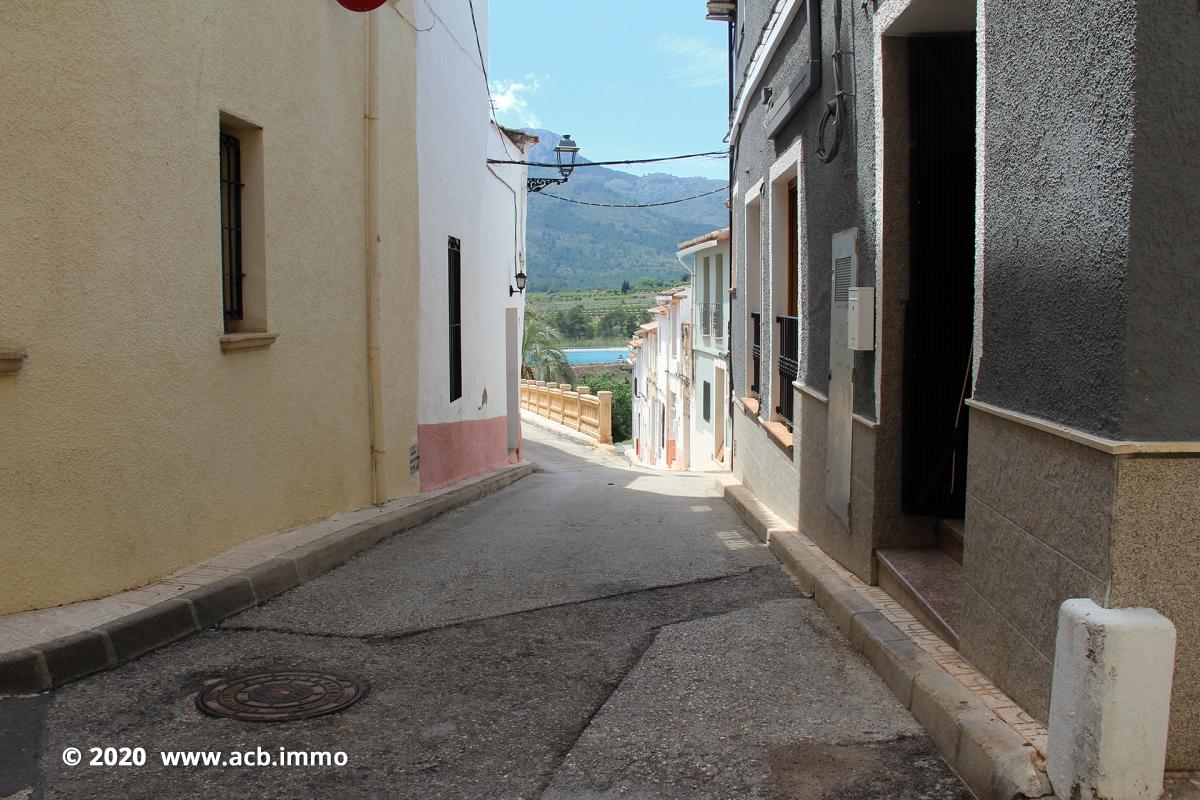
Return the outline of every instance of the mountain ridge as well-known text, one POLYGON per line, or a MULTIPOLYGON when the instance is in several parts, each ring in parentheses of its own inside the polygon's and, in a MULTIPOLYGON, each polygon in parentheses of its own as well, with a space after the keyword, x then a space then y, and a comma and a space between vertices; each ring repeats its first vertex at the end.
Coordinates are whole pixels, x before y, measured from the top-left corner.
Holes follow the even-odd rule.
MULTIPOLYGON (((728 224, 727 193, 720 192, 685 202, 651 208, 607 208, 564 202, 548 195, 589 203, 632 204, 665 202, 720 189, 727 181, 695 177, 682 177, 660 172, 639 176, 607 166, 576 168, 567 183, 547 187, 543 193, 530 194, 528 206, 526 264, 530 291, 619 288, 623 280, 634 284, 642 276, 663 280, 677 280, 683 270, 674 255, 677 244, 728 224)), ((546 129, 524 129, 540 139, 527 156, 530 162, 555 163, 554 148, 562 136, 546 129)), ((530 167, 530 177, 558 177, 556 168, 530 167)), ((577 164, 590 163, 580 152, 577 164)))

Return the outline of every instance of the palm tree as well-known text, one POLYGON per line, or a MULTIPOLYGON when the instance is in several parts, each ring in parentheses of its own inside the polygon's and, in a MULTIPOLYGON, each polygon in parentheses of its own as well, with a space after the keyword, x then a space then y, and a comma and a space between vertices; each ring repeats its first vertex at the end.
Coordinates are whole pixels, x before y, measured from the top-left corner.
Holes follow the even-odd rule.
POLYGON ((575 383, 576 377, 563 352, 561 335, 551 323, 531 308, 527 308, 524 320, 522 358, 522 372, 524 377, 556 383, 575 383))

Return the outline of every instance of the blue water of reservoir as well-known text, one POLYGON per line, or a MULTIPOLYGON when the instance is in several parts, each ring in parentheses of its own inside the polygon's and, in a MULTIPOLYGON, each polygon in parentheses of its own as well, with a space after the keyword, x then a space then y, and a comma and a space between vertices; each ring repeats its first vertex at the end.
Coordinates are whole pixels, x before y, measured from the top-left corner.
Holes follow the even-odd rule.
POLYGON ((571 348, 563 350, 567 362, 572 365, 617 364, 623 364, 628 362, 628 350, 624 348, 571 348))

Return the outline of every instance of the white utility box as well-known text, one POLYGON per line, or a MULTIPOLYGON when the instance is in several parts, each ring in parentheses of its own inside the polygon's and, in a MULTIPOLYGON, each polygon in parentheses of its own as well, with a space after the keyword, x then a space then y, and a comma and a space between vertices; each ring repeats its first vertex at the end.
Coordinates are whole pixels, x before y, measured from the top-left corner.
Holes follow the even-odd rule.
POLYGON ((870 351, 874 349, 874 287, 849 287, 847 317, 848 327, 847 346, 850 350, 861 351, 870 351))

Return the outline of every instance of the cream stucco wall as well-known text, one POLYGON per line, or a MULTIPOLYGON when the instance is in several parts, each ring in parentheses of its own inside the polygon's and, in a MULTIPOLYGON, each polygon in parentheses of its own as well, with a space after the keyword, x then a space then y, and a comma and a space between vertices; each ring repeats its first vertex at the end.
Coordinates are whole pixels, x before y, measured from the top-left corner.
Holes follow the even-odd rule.
MULTIPOLYGON (((365 102, 367 19, 328 1, 42 3, 19 0, 0 5, 0 109, 0 342, 27 350, 29 359, 16 375, 0 376, 0 614, 94 597, 137 586, 245 540, 371 502, 365 315, 365 102), (217 343, 222 330, 217 133, 222 111, 262 127, 267 328, 280 336, 268 349, 224 354, 217 343)), ((416 335, 415 32, 401 17, 412 12, 404 0, 377 11, 383 30, 381 160, 383 165, 382 296, 385 342, 411 343, 416 335)), ((389 490, 393 496, 416 491, 406 460, 416 427, 415 348, 385 347, 383 355, 389 490)))

